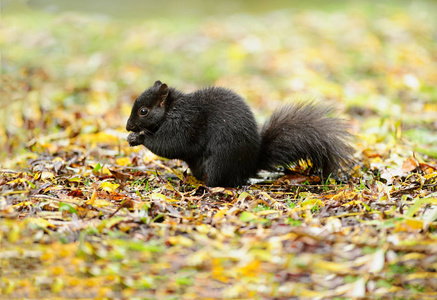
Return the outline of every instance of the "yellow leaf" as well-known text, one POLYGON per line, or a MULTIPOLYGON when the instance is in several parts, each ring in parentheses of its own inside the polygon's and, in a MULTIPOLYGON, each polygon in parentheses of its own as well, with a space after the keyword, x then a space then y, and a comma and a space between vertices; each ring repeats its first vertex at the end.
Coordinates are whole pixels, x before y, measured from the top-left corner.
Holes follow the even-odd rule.
POLYGON ((212 230, 210 225, 202 224, 196 226, 196 231, 202 234, 207 234, 211 232, 211 230, 212 230))
POLYGON ((424 106, 424 111, 431 112, 437 112, 437 103, 425 103, 424 106))
POLYGON ((256 260, 249 262, 247 265, 239 269, 239 272, 240 270, 242 276, 249 277, 257 277, 259 276, 258 271, 259 273, 260 263, 261 265, 260 261, 256 260))
POLYGON ((51 273, 56 276, 57 276, 61 275, 65 273, 65 269, 63 267, 59 266, 53 266, 51 269, 51 273))
POLYGON ((190 239, 186 237, 182 236, 172 236, 168 238, 168 241, 173 245, 181 245, 185 247, 191 247, 193 244, 193 240, 190 239))
POLYGON ((60 292, 64 286, 64 282, 60 277, 56 277, 54 281, 51 286, 53 294, 54 292, 55 294, 60 292))
POLYGON ((167 197, 165 195, 158 193, 154 193, 150 195, 150 198, 153 199, 158 199, 158 200, 160 199, 166 201, 167 201, 167 197))
POLYGON ((52 161, 53 162, 65 162, 62 158, 58 156, 59 157, 55 157, 52 161))
POLYGON ((423 176, 426 180, 429 180, 435 177, 437 178, 437 173, 430 173, 432 174, 427 174, 423 176))
POLYGON ((48 262, 52 262, 56 259, 56 255, 51 250, 47 250, 47 251, 43 253, 40 257, 42 261, 47 263, 48 262))
POLYGON ((23 178, 18 178, 16 179, 8 182, 5 184, 9 184, 10 185, 16 183, 27 183, 28 181, 27 179, 23 178))
POLYGON ((344 274, 350 272, 349 267, 348 267, 344 264, 328 261, 319 261, 315 263, 314 264, 314 268, 319 269, 325 270, 331 272, 344 274))
POLYGON ((109 192, 113 192, 121 185, 117 184, 114 184, 110 182, 103 182, 100 186, 102 190, 109 192))
POLYGON ((13 224, 9 231, 8 235, 8 239, 11 243, 15 243, 20 237, 20 234, 21 230, 20 226, 17 225, 19 224, 13 224))
POLYGON ((110 144, 117 145, 118 142, 119 144, 119 138, 113 134, 112 134, 105 132, 98 132, 96 133, 84 133, 80 134, 77 138, 80 143, 95 145, 99 143, 110 144))
POLYGON ((422 220, 418 220, 413 219, 409 220, 406 220, 398 222, 394 230, 394 232, 407 231, 407 232, 416 231, 421 231, 419 230, 423 229, 423 222, 422 220))
POLYGON ((228 280, 227 276, 224 275, 224 269, 222 263, 219 259, 215 258, 212 261, 212 278, 213 278, 220 281, 225 283, 229 281, 228 280))
POLYGON ((411 260, 420 260, 420 261, 426 258, 426 255, 422 253, 412 252, 414 253, 408 253, 400 257, 399 260, 401 262, 405 262, 411 260))
POLYGON ((302 289, 299 294, 299 296, 309 298, 307 299, 316 298, 321 298, 326 297, 326 293, 322 292, 312 291, 313 290, 302 289))
POLYGON ((362 202, 353 203, 355 202, 351 199, 354 199, 355 198, 357 194, 353 192, 343 191, 340 192, 332 197, 331 199, 334 200, 338 201, 345 200, 352 200, 352 201, 346 204, 342 204, 344 205, 342 206, 351 205, 357 204, 362 202))
POLYGON ((224 208, 225 209, 220 209, 213 217, 214 220, 221 219, 223 218, 226 213, 227 213, 228 209, 224 208))
POLYGON ((87 204, 93 205, 96 198, 96 190, 94 190, 92 195, 90 199, 86 201, 86 205, 87 204))
POLYGON ((301 204, 301 207, 304 208, 310 209, 314 207, 314 206, 318 206, 323 207, 324 205, 324 203, 319 199, 306 199, 308 200, 304 200, 301 204))
POLYGON ((27 221, 32 224, 39 226, 37 227, 46 228, 56 228, 56 226, 50 222, 45 219, 41 218, 37 218, 31 217, 32 218, 27 218, 27 221))
POLYGON ((433 272, 417 272, 419 273, 415 273, 407 275, 407 280, 424 279, 436 279, 437 277, 437 273, 433 272))
POLYGON ((110 295, 112 291, 110 287, 100 287, 98 291, 98 297, 96 298, 104 299, 102 298, 106 298, 108 297, 105 297, 110 295))
POLYGON ((130 158, 126 157, 122 157, 124 158, 120 158, 116 159, 116 164, 122 166, 126 166, 130 164, 131 163, 130 158))
POLYGON ((27 201, 23 202, 16 204, 11 207, 16 208, 24 207, 33 206, 33 203, 30 201, 27 201))
POLYGON ((105 207, 114 205, 109 201, 104 199, 96 199, 93 203, 92 205, 95 207, 105 207))
POLYGON ((111 175, 112 174, 108 168, 107 167, 103 167, 101 170, 101 173, 104 175, 111 175))

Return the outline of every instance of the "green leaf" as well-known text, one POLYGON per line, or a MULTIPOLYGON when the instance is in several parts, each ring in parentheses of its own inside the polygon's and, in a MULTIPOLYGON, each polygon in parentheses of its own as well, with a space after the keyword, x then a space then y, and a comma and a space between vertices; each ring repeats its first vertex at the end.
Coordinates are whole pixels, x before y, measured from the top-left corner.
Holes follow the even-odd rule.
POLYGON ((243 211, 240 215, 240 217, 239 217, 241 221, 245 222, 249 222, 254 220, 258 218, 257 217, 255 214, 249 212, 245 212, 243 211))
POLYGON ((65 211, 69 212, 73 214, 77 214, 77 211, 75 207, 71 204, 63 202, 60 202, 59 205, 59 211, 65 211))
POLYGON ((99 171, 102 167, 100 163, 96 163, 98 164, 94 167, 93 172, 94 173, 99 171))

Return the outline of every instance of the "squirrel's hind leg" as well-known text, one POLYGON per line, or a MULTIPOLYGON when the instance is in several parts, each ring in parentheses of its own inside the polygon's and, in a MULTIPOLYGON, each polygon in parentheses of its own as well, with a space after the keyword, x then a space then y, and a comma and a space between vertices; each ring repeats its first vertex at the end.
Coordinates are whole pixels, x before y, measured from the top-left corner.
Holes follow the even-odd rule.
POLYGON ((195 160, 186 161, 193 175, 197 179, 201 181, 205 181, 206 176, 205 165, 205 160, 202 158, 195 160))
POLYGON ((247 180, 250 175, 245 167, 238 164, 239 163, 232 162, 228 160, 222 160, 215 157, 210 157, 206 162, 205 168, 206 172, 206 186, 217 187, 217 186, 224 187, 233 187, 240 186, 246 184, 247 180))

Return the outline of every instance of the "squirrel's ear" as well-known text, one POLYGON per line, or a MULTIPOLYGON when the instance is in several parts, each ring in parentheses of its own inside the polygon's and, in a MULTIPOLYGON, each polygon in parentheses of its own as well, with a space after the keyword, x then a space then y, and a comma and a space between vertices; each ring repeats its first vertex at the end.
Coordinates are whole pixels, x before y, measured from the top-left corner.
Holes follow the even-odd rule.
POLYGON ((162 82, 159 80, 158 80, 154 83, 154 87, 158 87, 162 85, 162 82))
POLYGON ((169 93, 169 89, 167 85, 165 84, 161 84, 160 88, 158 93, 160 98, 159 102, 161 107, 163 107, 165 103, 169 93))

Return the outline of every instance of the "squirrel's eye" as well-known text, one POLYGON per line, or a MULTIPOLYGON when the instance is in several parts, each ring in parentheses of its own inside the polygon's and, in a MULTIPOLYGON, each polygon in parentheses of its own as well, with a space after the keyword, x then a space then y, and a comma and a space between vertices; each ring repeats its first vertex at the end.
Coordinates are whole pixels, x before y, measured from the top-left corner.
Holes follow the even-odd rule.
POLYGON ((148 109, 144 107, 140 108, 138 112, 139 114, 139 116, 145 116, 149 113, 149 109, 148 109))

